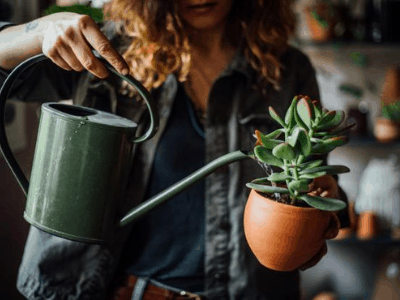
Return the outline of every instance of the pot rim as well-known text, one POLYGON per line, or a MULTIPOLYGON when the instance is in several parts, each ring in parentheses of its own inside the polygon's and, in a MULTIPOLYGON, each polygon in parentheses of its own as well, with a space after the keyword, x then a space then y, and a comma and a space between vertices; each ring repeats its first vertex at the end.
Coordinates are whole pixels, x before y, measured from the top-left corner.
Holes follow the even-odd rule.
POLYGON ((288 204, 279 202, 272 199, 268 197, 262 195, 257 191, 253 189, 251 189, 251 193, 256 193, 258 197, 269 200, 269 201, 274 203, 274 205, 281 207, 288 207, 286 208, 290 210, 305 211, 310 211, 308 212, 315 211, 320 211, 322 210, 312 207, 302 207, 288 204))

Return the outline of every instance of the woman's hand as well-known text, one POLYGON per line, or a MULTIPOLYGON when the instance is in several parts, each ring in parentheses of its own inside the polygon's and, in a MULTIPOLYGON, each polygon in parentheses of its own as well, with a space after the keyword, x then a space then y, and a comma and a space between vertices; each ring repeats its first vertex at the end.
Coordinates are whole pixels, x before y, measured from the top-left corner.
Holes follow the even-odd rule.
MULTIPOLYGON (((311 196, 316 196, 332 198, 339 199, 339 189, 336 180, 330 175, 325 175, 314 179, 314 180, 309 186, 313 191, 307 194, 311 196)), ((338 235, 340 227, 340 222, 337 216, 334 212, 331 212, 330 215, 331 216, 330 221, 324 236, 324 239, 333 239, 338 235)), ((307 262, 299 268, 303 271, 312 267, 316 265, 327 253, 327 246, 325 241, 323 245, 318 253, 307 262)))
MULTIPOLYGON (((335 213, 332 212, 331 215, 330 222, 326 231, 324 235, 324 239, 332 239, 336 237, 338 235, 340 227, 340 222, 338 218, 335 213)), ((325 241, 323 245, 317 254, 299 268, 301 269, 299 270, 303 271, 312 267, 316 265, 327 253, 327 246, 325 241)))
POLYGON ((92 73, 97 77, 104 78, 108 76, 108 71, 101 61, 93 55, 92 50, 95 50, 103 57, 119 72, 124 75, 128 74, 129 69, 127 64, 122 57, 112 46, 110 42, 100 30, 96 23, 90 16, 63 12, 65 13, 58 13, 41 18, 39 22, 44 22, 46 25, 41 37, 42 43, 42 52, 56 64, 66 70, 74 70, 79 72, 85 69, 92 73))
POLYGON ((326 175, 315 178, 313 181, 309 186, 310 193, 307 194, 310 196, 317 196, 331 198, 338 199, 339 197, 339 189, 337 183, 337 181, 330 175, 326 175))

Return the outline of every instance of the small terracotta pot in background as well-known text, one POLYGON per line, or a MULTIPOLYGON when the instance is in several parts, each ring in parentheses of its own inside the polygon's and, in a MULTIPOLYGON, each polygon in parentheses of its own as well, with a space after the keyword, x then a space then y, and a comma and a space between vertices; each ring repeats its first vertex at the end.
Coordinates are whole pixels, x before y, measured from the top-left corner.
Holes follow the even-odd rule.
POLYGON ((252 190, 247 201, 244 213, 244 230, 247 241, 251 249, 261 264, 268 268, 279 271, 292 271, 298 268, 309 260, 320 250, 324 243, 324 235, 331 217, 329 212, 323 211, 313 208, 298 207, 277 202, 262 196, 262 195, 254 190, 252 190))
POLYGON ((335 293, 331 292, 322 292, 318 294, 311 300, 336 300, 338 299, 335 293))
POLYGON ((382 102, 384 105, 388 105, 396 102, 400 100, 400 66, 399 66, 394 65, 389 67, 386 71, 384 83, 382 89, 382 93, 381 98, 382 102))
POLYGON ((393 121, 383 117, 378 117, 375 121, 374 134, 375 138, 380 142, 384 143, 391 142, 397 140, 400 136, 400 129, 399 122, 393 121))
POLYGON ((319 5, 309 6, 304 9, 305 15, 305 19, 307 23, 310 35, 312 40, 318 42, 323 42, 331 40, 333 37, 333 19, 329 18, 326 19, 326 27, 319 21, 315 18, 315 14, 319 15, 322 17, 326 17, 327 13, 326 13, 329 8, 326 4, 320 4, 319 5))
POLYGON ((358 239, 365 240, 372 239, 378 236, 379 232, 379 228, 378 219, 375 213, 371 211, 365 211, 361 213, 360 212, 358 219, 357 237, 358 239))

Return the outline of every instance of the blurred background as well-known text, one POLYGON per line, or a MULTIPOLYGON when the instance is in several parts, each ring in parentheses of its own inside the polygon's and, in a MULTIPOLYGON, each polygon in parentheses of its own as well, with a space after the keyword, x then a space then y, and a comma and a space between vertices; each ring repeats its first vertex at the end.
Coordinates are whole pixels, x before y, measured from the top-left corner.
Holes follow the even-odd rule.
MULTIPOLYGON (((349 145, 335 149, 329 159, 331 163, 348 165, 352 172, 340 176, 339 182, 349 197, 352 227, 341 232, 338 238, 328 242, 329 252, 317 266, 302 273, 302 287, 304 299, 400 299, 400 142, 400 25, 400 0, 294 0, 293 4, 297 15, 298 27, 291 43, 305 52, 310 58, 316 70, 321 92, 321 100, 326 108, 333 110, 344 110, 347 114, 347 123, 357 122, 357 126, 351 131, 349 145)), ((29 227, 22 217, 25 205, 25 197, 4 160, 0 157, 0 235, 2 239, 0 253, 2 270, 0 274, 0 299, 22 300, 15 287, 17 273, 29 227)), ((25 173, 29 177, 35 144, 38 121, 37 112, 39 105, 34 103, 22 103, 9 99, 6 111, 6 125, 7 135, 12 148, 25 173)), ((54 5, 66 7, 77 4, 100 9, 105 1, 43 0, 0 0, 0 21, 24 23, 50 12, 54 5)))

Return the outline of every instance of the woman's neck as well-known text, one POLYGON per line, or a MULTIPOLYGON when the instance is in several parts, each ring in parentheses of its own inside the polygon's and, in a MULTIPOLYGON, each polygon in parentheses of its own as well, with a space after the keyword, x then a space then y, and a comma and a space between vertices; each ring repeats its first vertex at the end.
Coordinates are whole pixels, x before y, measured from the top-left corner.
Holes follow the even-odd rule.
POLYGON ((225 63, 229 62, 233 55, 235 51, 235 47, 228 39, 225 33, 225 28, 219 27, 212 30, 208 30, 200 31, 189 30, 189 35, 192 53, 192 58, 198 61, 208 62, 206 61, 212 62, 218 59, 219 60, 223 59, 225 63))
POLYGON ((201 112, 202 116, 206 112, 206 108, 208 104, 210 90, 213 83, 222 71, 227 67, 234 55, 236 50, 235 46, 229 42, 224 33, 224 30, 212 30, 214 31, 188 32, 191 44, 191 67, 189 72, 188 79, 184 84, 186 91, 191 98, 197 110, 201 112))

